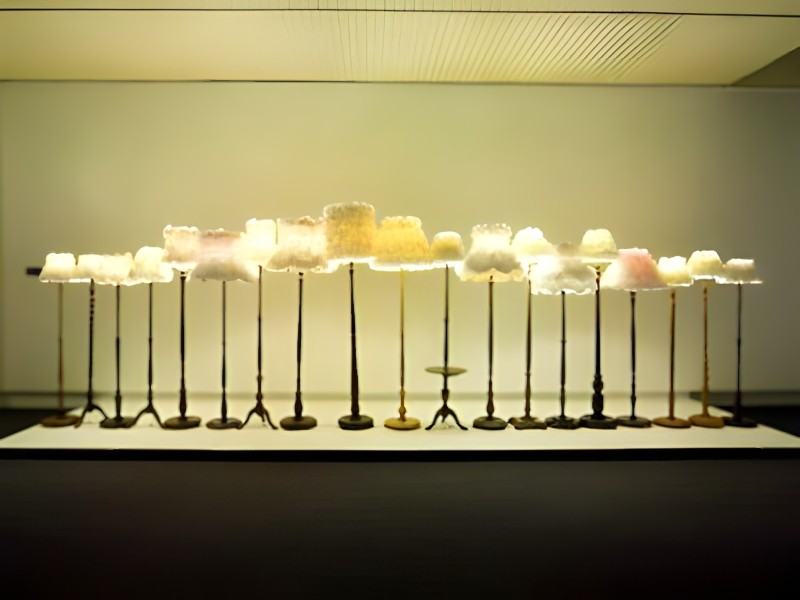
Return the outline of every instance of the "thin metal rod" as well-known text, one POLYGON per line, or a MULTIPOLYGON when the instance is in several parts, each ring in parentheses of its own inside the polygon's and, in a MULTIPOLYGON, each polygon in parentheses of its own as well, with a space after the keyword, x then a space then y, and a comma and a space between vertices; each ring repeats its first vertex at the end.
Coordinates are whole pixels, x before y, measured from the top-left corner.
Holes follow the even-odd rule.
POLYGON ((354 301, 354 263, 350 261, 349 268, 350 294, 351 337, 351 415, 357 418, 360 414, 359 399, 359 385, 357 359, 356 334, 356 325, 354 301))
POLYGON ((227 403, 226 386, 227 382, 226 355, 226 281, 222 280, 222 366, 221 381, 222 387, 221 410, 221 418, 222 422, 227 422, 227 403))
POLYGON ((636 300, 636 291, 630 291, 631 313, 631 419, 635 419, 636 395, 636 322, 635 318, 636 300))
POLYGON ((670 332, 670 362, 669 385, 669 418, 674 420, 675 391, 674 390, 675 366, 675 343, 676 321, 676 291, 673 287, 671 291, 670 332))
POLYGON ((703 375, 702 400, 702 412, 703 416, 709 416, 708 408, 709 400, 709 375, 708 352, 708 290, 709 284, 708 280, 704 280, 703 285, 703 375))
POLYGON ((116 336, 115 340, 116 364, 116 382, 115 403, 116 417, 121 419, 121 404, 122 400, 120 380, 120 356, 121 352, 120 337, 120 310, 121 286, 115 284, 116 308, 116 336))
POLYGON ((445 265, 445 309, 444 320, 444 368, 445 372, 443 378, 443 385, 444 401, 447 402, 447 395, 449 391, 448 386, 449 343, 449 266, 445 265))
POLYGON ((153 400, 153 284, 152 282, 148 284, 148 393, 147 397, 149 406, 151 405, 153 400))
POLYGON ((185 286, 187 275, 186 271, 181 271, 180 274, 180 381, 179 404, 179 412, 181 418, 185 418, 187 409, 187 397, 185 381, 185 286))
POLYGON ((257 389, 256 400, 259 405, 263 400, 262 386, 263 376, 262 371, 263 367, 262 348, 262 289, 263 267, 259 264, 258 289, 258 300, 257 323, 257 389))
POLYGON ((303 309, 303 273, 300 271, 298 279, 298 317, 297 330, 296 377, 296 387, 294 411, 296 420, 302 418, 303 409, 301 391, 301 371, 302 349, 302 331, 303 309))
POLYGON ((742 419, 742 408, 741 373, 741 356, 742 338, 741 334, 742 330, 742 291, 743 287, 740 282, 737 286, 738 307, 737 326, 737 364, 736 387, 736 391, 734 407, 734 420, 739 421, 742 419))
POLYGON ((405 320, 405 271, 401 269, 399 273, 400 277, 400 404, 399 413, 401 421, 405 421, 406 410, 405 405, 405 333, 404 335, 405 328, 404 324, 405 320))
POLYGON ((566 355, 565 351, 566 341, 566 330, 565 293, 562 289, 561 296, 561 357, 560 380, 560 398, 561 418, 566 419, 565 411, 566 395, 565 389, 566 373, 566 355))
POLYGON ((593 385, 592 407, 593 411, 592 418, 599 419, 603 418, 604 399, 602 391, 604 386, 601 371, 601 299, 600 286, 601 270, 597 266, 596 271, 595 313, 595 371, 593 385))
POLYGON ((94 345, 94 328, 95 306, 95 282, 92 278, 89 289, 90 293, 89 339, 89 353, 88 376, 87 405, 91 407, 93 404, 93 367, 94 345))
POLYGON ((63 358, 63 294, 64 284, 59 282, 58 287, 58 413, 64 413, 64 381, 63 358))
POLYGON ((494 283, 492 277, 490 277, 489 284, 489 368, 488 390, 487 411, 488 418, 492 418, 494 410, 493 395, 493 355, 494 351, 493 344, 493 287, 494 283))
POLYGON ((530 269, 529 267, 527 282, 527 321, 526 344, 525 399, 525 417, 530 417, 531 409, 531 371, 532 337, 532 299, 530 275, 530 269))

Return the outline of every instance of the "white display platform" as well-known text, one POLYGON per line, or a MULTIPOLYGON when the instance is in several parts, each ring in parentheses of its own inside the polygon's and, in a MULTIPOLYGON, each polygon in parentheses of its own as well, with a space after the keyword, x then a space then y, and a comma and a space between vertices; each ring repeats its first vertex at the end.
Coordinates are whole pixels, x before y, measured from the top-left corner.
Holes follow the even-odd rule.
MULTIPOLYGON (((376 427, 361 431, 343 431, 337 425, 337 419, 349 412, 349 398, 338 400, 305 399, 305 414, 316 417, 319 424, 315 429, 304 431, 271 430, 255 416, 243 430, 211 430, 205 427, 205 421, 219 416, 219 400, 195 400, 190 397, 188 415, 201 416, 204 425, 192 430, 161 430, 151 415, 145 415, 136 427, 129 429, 103 429, 99 427, 100 412, 91 413, 80 428, 46 428, 38 425, 0 440, 0 450, 39 450, 62 451, 85 450, 234 451, 318 452, 435 451, 540 451, 746 449, 800 449, 800 438, 767 427, 710 429, 704 428, 672 429, 655 426, 643 429, 619 427, 615 430, 516 430, 510 426, 501 432, 472 429, 472 420, 484 413, 486 400, 451 398, 450 404, 469 431, 462 431, 453 426, 425 431, 441 402, 431 399, 407 398, 408 415, 420 419, 423 428, 409 431, 389 430, 382 425, 385 418, 397 416, 398 400, 361 398, 361 412, 374 418, 376 427)), ((637 405, 637 414, 651 419, 667 413, 667 400, 660 395, 641 397, 637 405)), ((497 416, 508 418, 523 413, 523 399, 500 399, 495 401, 497 416)), ((282 417, 292 414, 293 400, 267 400, 266 405, 276 426, 282 417)), ((606 397, 606 415, 613 416, 629 414, 629 399, 622 396, 606 397)), ((682 395, 676 401, 676 416, 685 418, 700 412, 700 403, 682 395)), ((229 401, 229 415, 242 419, 253 406, 254 400, 237 397, 229 401)), ((576 417, 589 412, 590 400, 584 397, 568 400, 568 415, 576 417)), ((541 417, 557 414, 557 400, 538 400, 534 401, 534 414, 541 417)), ((177 415, 177 398, 156 401, 162 420, 177 415)), ((124 400, 124 415, 136 414, 145 404, 138 398, 124 400)), ((110 414, 112 402, 104 399, 99 402, 110 414)), ((711 414, 723 416, 729 413, 710 407, 711 414)))

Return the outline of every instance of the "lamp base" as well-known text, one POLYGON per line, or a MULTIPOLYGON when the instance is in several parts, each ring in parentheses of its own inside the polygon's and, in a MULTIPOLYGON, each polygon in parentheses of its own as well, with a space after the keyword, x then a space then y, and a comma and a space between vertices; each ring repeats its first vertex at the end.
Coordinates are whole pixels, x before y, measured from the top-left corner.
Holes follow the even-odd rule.
POLYGON ((531 416, 524 416, 520 417, 512 417, 508 423, 518 430, 528 430, 535 429, 542 430, 547 428, 546 422, 531 416))
POLYGON ((384 425, 385 427, 396 430, 411 430, 418 429, 421 425, 418 419, 412 417, 408 417, 404 419, 396 418, 390 418, 385 420, 384 425))
POLYGON ((612 430, 617 428, 617 420, 603 415, 596 417, 590 414, 582 416, 580 420, 580 426, 591 429, 612 430))
POLYGON ((738 419, 735 417, 724 417, 723 420, 725 425, 728 426, 744 428, 754 428, 758 426, 758 423, 754 420, 749 418, 741 417, 738 419))
POLYGON ((653 420, 654 424, 664 427, 673 428, 691 428, 691 423, 687 420, 683 419, 674 417, 660 417, 653 420))
POLYGON ((133 426, 136 422, 135 418, 131 417, 116 416, 107 418, 100 422, 100 427, 103 428, 115 429, 118 428, 129 428, 133 426))
POLYGON ((179 416, 165 420, 163 427, 167 429, 172 429, 179 430, 195 428, 200 425, 201 421, 200 417, 188 416, 179 416))
POLYGON ((364 415, 354 415, 350 414, 340 418, 338 421, 339 427, 346 430, 365 430, 373 427, 374 423, 371 417, 364 415))
POLYGON ((505 420, 492 416, 484 416, 476 418, 473 422, 473 427, 476 428, 486 430, 502 430, 506 428, 508 424, 505 420))
POLYGON ((62 413, 46 417, 41 421, 41 425, 45 427, 60 427, 73 426, 78 422, 79 418, 77 415, 62 413))
POLYGON ((579 420, 574 418, 568 417, 554 416, 546 419, 546 423, 550 428, 557 429, 574 430, 580 428, 581 425, 579 420))
POLYGON ((616 418, 618 425, 634 428, 649 428, 651 425, 651 420, 641 417, 631 416, 621 417, 616 418))
POLYGON ((722 418, 710 416, 711 415, 698 414, 690 417, 689 420, 692 425, 709 428, 721 428, 725 426, 725 422, 722 418))
POLYGON ((308 430, 317 426, 317 421, 314 417, 306 416, 297 417, 295 416, 291 416, 281 419, 280 424, 281 428, 291 431, 300 430, 308 430))
POLYGON ((210 429, 218 430, 231 429, 238 429, 242 422, 238 419, 230 417, 226 419, 216 418, 211 420, 206 423, 206 427, 210 429))

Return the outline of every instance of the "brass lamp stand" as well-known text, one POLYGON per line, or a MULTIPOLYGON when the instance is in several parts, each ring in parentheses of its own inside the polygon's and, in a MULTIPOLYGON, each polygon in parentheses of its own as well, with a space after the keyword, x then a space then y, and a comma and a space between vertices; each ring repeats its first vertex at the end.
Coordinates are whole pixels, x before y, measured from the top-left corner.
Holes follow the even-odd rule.
POLYGON ((674 428, 688 428, 692 425, 688 420, 675 417, 674 413, 675 401, 674 381, 675 369, 675 342, 676 320, 676 289, 673 288, 670 293, 670 363, 669 386, 669 412, 668 416, 654 419, 653 423, 660 426, 674 428))
POLYGON ((703 361, 702 413, 691 416, 689 420, 692 425, 710 428, 719 428, 724 427, 725 423, 723 419, 719 417, 711 416, 708 411, 709 401, 709 375, 708 352, 708 294, 709 280, 703 280, 703 361))
POLYGON ((405 407, 405 324, 405 271, 401 269, 399 272, 400 284, 400 398, 399 417, 386 419, 384 423, 385 427, 397 430, 411 430, 420 428, 420 421, 415 418, 406 416, 407 411, 405 407))

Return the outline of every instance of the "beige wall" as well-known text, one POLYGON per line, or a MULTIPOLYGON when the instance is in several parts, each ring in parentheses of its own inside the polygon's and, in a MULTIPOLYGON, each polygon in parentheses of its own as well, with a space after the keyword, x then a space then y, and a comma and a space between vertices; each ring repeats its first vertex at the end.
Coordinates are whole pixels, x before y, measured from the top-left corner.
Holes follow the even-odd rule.
MULTIPOLYGON (((24 267, 41 264, 47 251, 115 252, 161 243, 161 228, 167 223, 239 229, 247 218, 318 214, 328 202, 358 200, 374 203, 379 215, 418 214, 429 236, 442 229, 456 229, 468 240, 473 223, 504 221, 515 227, 540 226, 552 241, 577 240, 587 227, 610 227, 621 247, 646 246, 656 255, 686 254, 697 248, 716 248, 724 258, 754 256, 767 285, 746 290, 744 386, 753 389, 799 389, 797 348, 800 326, 793 315, 799 284, 780 277, 794 271, 795 253, 785 253, 800 221, 800 92, 714 89, 314 84, 174 84, 4 83, 0 85, 0 241, 2 249, 2 387, 7 390, 52 389, 55 385, 55 289, 24 276, 24 267)), ((307 391, 347 394, 349 384, 347 278, 342 270, 334 275, 308 277, 304 377, 307 391)), ((356 277, 363 393, 391 393, 398 388, 397 277, 361 268, 356 277)), ((441 383, 422 368, 441 363, 442 272, 409 275, 407 303, 408 390, 434 393, 441 383)), ((453 383, 456 391, 484 391, 486 376, 486 286, 459 282, 453 286, 452 362, 471 370, 453 383)), ((269 274, 265 288, 266 384, 269 390, 291 391, 294 383, 295 280, 289 275, 269 274)), ((188 304, 190 390, 212 391, 219 388, 219 284, 190 282, 188 304)), ((496 390, 511 393, 523 389, 524 285, 496 285, 496 390)), ((229 389, 253 390, 255 371, 255 288, 229 285, 229 389)), ((645 392, 667 386, 667 295, 642 293, 639 304, 639 388, 645 392)), ((735 381, 735 290, 719 287, 711 291, 711 387, 730 390, 735 381)), ((629 383, 628 300, 622 293, 604 295, 604 371, 607 390, 626 390, 629 383)), ((123 386, 131 391, 145 389, 145 288, 123 293, 123 386)), ((178 388, 178 287, 157 287, 156 376, 160 390, 178 388)), ((534 387, 539 391, 556 390, 558 374, 558 301, 534 297, 534 387)), ((679 293, 678 384, 681 389, 698 388, 701 374, 700 289, 679 293)), ((593 370, 591 299, 569 299, 569 388, 588 394, 593 370)), ((67 291, 67 387, 85 388, 87 287, 71 285, 67 291)), ((113 389, 113 291, 98 289, 96 388, 113 389)))

